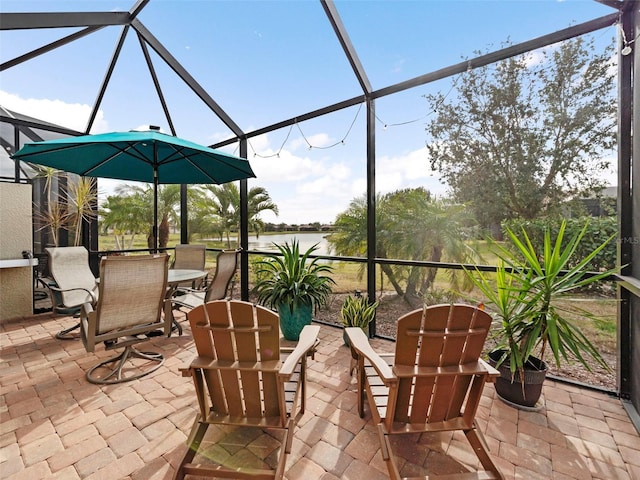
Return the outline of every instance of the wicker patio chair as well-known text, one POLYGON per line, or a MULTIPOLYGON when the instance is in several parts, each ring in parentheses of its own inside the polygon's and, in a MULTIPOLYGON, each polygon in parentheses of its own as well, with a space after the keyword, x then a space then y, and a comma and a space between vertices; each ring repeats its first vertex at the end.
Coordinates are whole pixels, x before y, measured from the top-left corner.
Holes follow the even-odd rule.
MULTIPOLYGON (((45 249, 48 256, 48 267, 50 278, 39 278, 40 283, 48 289, 53 312, 61 315, 79 317, 81 306, 88 302, 95 305, 98 294, 98 284, 89 266, 89 255, 87 249, 82 246, 73 246, 71 247, 51 247, 45 249)), ((80 327, 80 322, 57 333, 55 338, 62 339, 73 339, 78 337, 69 334, 80 327)))
POLYGON ((193 377, 199 408, 199 412, 187 442, 187 449, 176 473, 176 480, 188 475, 230 478, 270 478, 279 479, 283 477, 287 455, 291 449, 295 422, 305 409, 305 380, 307 355, 311 354, 316 345, 319 326, 305 326, 295 349, 281 350, 280 345, 279 319, 276 313, 263 307, 236 300, 218 300, 196 307, 187 313, 198 355, 187 369, 182 369, 183 375, 193 377), (250 455, 229 464, 225 462, 228 455, 224 453, 225 436, 214 435, 214 440, 203 441, 208 428, 213 425, 235 426, 249 435, 249 429, 274 429, 284 433, 277 461, 270 464, 250 455))
MULTIPOLYGON (((489 455, 487 445, 474 419, 486 381, 494 382, 498 372, 479 358, 491 323, 491 318, 486 312, 468 305, 456 304, 431 306, 408 313, 398 320, 395 354, 379 355, 372 348, 362 329, 355 327, 345 329, 351 343, 352 352, 357 356, 358 390, 358 408, 360 416, 364 417, 364 394, 368 398, 374 422, 378 430, 382 454, 392 480, 401 478, 390 440, 390 436, 426 432, 463 431, 485 470, 446 476, 447 479, 461 478, 503 479, 502 475, 489 455)), ((431 475, 422 478, 438 478, 431 475)))
POLYGON ((81 336, 87 352, 93 352, 97 344, 104 343, 106 350, 125 348, 121 354, 100 362, 88 370, 86 376, 89 382, 100 384, 114 384, 139 378, 154 371, 163 364, 164 359, 161 354, 153 352, 142 352, 133 347, 137 344, 146 341, 161 329, 168 335, 171 328, 171 315, 166 313, 162 319, 163 306, 170 304, 166 301, 168 256, 164 255, 114 256, 103 257, 100 266, 100 280, 98 301, 95 307, 90 303, 83 304, 81 315, 81 336), (142 362, 134 361, 141 358, 142 362))

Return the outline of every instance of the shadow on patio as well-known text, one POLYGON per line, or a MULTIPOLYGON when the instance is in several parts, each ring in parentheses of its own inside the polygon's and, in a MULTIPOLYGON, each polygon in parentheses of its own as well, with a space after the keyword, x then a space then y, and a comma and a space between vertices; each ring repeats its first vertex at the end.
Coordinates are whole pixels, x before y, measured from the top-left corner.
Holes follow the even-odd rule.
MULTIPOLYGON (((196 398, 190 378, 183 378, 177 368, 188 365, 195 351, 187 321, 183 337, 155 337, 149 344, 166 356, 165 364, 149 377, 113 386, 92 385, 85 380, 85 371, 101 357, 109 356, 102 348, 95 354, 87 354, 79 340, 57 341, 54 334, 73 320, 47 314, 1 324, 1 416, 0 474, 4 480, 43 478, 86 479, 170 479, 183 453, 186 439, 196 413, 196 398)), ((640 479, 640 439, 619 400, 599 392, 547 381, 543 393, 545 408, 535 413, 516 410, 495 399, 492 385, 487 386, 477 418, 496 461, 507 478, 538 479, 640 479)), ((342 478, 374 480, 388 478, 370 415, 361 420, 357 414, 355 380, 348 374, 350 355, 342 340, 342 330, 322 325, 318 352, 309 365, 308 411, 299 421, 287 469, 287 478, 305 480, 342 478)), ((462 434, 405 438, 415 448, 408 450, 403 443, 396 445, 398 454, 404 459, 402 475, 455 472, 468 465, 474 469, 476 460, 462 434)), ((392 343, 375 339, 377 348, 392 351, 392 343)), ((252 442, 264 444, 264 438, 246 438, 248 450, 252 442)))

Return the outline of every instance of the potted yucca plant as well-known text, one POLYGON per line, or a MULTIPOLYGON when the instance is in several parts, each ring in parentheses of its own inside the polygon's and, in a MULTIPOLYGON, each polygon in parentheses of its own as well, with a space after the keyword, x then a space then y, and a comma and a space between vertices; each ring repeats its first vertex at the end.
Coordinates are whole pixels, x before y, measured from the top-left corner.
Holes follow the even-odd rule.
POLYGON ((489 361, 501 371, 501 376, 496 383, 496 391, 502 399, 513 405, 534 408, 539 399, 547 369, 545 355, 550 351, 557 366, 571 358, 577 360, 589 370, 593 361, 609 371, 609 366, 592 343, 582 332, 574 320, 579 317, 598 318, 593 313, 566 303, 566 297, 617 272, 617 268, 594 274, 588 273, 587 265, 614 237, 609 238, 583 259, 574 259, 574 255, 587 230, 588 224, 565 242, 566 222, 562 221, 556 238, 552 239, 550 231, 546 228, 540 250, 536 249, 526 231, 522 230, 520 237, 508 228, 506 233, 513 245, 513 249, 496 245, 499 262, 495 275, 477 270, 466 270, 472 282, 486 296, 488 309, 494 313, 495 330, 498 346, 489 353, 489 361))
MULTIPOLYGON (((340 311, 341 321, 344 327, 360 327, 368 336, 370 323, 375 317, 376 309, 379 302, 370 303, 366 296, 356 294, 355 296, 348 295, 344 301, 340 311)), ((343 337, 345 345, 349 346, 348 337, 343 332, 343 337)))
POLYGON ((284 336, 288 340, 298 340, 303 327, 311 323, 314 307, 318 308, 325 305, 335 283, 333 279, 325 274, 331 273, 333 269, 330 265, 323 263, 317 258, 310 258, 311 254, 318 249, 318 244, 314 245, 301 255, 298 242, 295 238, 291 243, 287 242, 283 245, 273 244, 279 251, 281 255, 271 255, 267 258, 256 263, 258 280, 255 287, 258 298, 258 302, 278 311, 280 319, 280 327, 284 336))

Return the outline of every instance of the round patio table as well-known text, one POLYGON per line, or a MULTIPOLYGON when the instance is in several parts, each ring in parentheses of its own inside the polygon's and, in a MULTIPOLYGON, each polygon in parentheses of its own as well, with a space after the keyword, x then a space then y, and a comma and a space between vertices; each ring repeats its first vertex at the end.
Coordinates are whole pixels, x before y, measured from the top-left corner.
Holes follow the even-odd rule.
MULTIPOLYGON (((204 277, 207 275, 208 271, 204 270, 180 269, 168 269, 167 282, 169 287, 166 298, 168 299, 172 298, 179 284, 183 282, 194 281, 204 277)), ((173 310, 170 305, 167 310, 172 317, 173 329, 177 329, 179 335, 182 335, 182 328, 173 315, 173 310)))

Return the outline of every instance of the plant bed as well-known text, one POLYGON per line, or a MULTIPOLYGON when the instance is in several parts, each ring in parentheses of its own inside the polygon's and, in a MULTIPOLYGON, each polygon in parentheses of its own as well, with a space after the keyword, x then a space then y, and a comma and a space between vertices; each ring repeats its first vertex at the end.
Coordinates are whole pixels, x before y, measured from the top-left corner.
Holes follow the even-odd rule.
MULTIPOLYGON (((616 391, 616 345, 615 332, 607 334, 598 334, 594 326, 592 342, 598 348, 612 370, 610 373, 597 365, 592 365, 592 372, 588 371, 585 367, 575 361, 564 362, 559 368, 550 363, 548 374, 610 391, 616 391)), ((396 334, 396 319, 414 309, 393 291, 388 291, 376 296, 380 303, 377 309, 376 324, 376 335, 389 338, 394 338, 396 334)), ((316 320, 342 328, 340 317, 340 308, 349 293, 334 292, 330 296, 326 306, 318 310, 314 316, 316 320)), ((485 352, 492 350, 497 344, 489 337, 485 346, 485 352)), ((615 315, 615 300, 613 300, 611 309, 615 315)))

